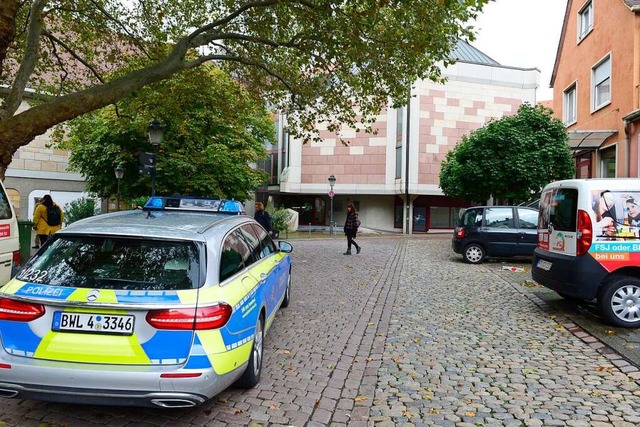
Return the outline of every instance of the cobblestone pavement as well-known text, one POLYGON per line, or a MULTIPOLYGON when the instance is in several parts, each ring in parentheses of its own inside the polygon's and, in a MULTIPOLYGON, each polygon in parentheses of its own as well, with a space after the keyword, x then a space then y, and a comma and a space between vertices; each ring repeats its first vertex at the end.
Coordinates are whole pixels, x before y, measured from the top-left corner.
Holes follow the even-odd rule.
POLYGON ((536 303, 487 269, 451 261, 451 254, 437 243, 425 246, 425 242, 409 241, 393 313, 390 323, 370 421, 380 426, 404 424, 450 426, 498 425, 513 426, 605 426, 636 426, 640 424, 640 385, 616 365, 620 356, 605 357, 542 311, 536 303))
POLYGON ((482 426, 499 425, 636 426, 640 424, 640 385, 634 380, 637 370, 614 353, 607 356, 556 321, 532 298, 489 268, 464 264, 450 249, 449 235, 414 238, 363 238, 361 255, 342 256, 346 244, 342 238, 294 241, 292 305, 279 313, 265 341, 265 362, 261 384, 249 391, 230 389, 199 408, 170 410, 69 405, 17 400, 0 400, 0 426, 264 426, 390 426, 395 425, 482 426))

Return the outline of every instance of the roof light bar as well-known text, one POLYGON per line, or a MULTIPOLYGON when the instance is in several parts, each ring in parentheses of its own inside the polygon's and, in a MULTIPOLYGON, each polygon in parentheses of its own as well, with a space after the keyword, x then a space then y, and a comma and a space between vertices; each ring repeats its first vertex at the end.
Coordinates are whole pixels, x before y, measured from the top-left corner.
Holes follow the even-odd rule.
POLYGON ((156 196, 150 198, 144 207, 144 210, 174 210, 199 211, 234 214, 239 215, 245 213, 244 207, 240 201, 233 200, 186 197, 180 196, 164 197, 156 196))

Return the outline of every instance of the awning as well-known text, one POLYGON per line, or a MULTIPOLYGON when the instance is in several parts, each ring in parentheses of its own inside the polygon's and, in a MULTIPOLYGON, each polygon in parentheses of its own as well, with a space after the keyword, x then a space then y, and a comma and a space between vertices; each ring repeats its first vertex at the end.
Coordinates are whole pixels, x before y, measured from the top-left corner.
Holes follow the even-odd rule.
POLYGON ((585 131, 580 130, 580 131, 568 131, 569 141, 569 146, 572 150, 579 151, 587 151, 599 149, 604 142, 610 137, 615 134, 617 134, 617 130, 601 130, 585 131))

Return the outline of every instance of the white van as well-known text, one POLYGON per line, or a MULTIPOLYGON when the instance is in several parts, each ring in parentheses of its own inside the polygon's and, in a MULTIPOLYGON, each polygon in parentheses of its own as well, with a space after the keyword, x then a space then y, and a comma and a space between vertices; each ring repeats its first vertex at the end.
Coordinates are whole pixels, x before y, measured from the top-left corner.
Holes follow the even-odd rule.
POLYGON ((609 322, 617 326, 628 327, 640 327, 640 179, 576 179, 553 182, 543 189, 539 209, 537 246, 533 257, 532 276, 535 281, 555 291, 563 297, 590 301, 596 299, 602 315, 609 322))
POLYGON ((13 208, 6 192, 4 185, 0 181, 0 286, 3 285, 11 279, 13 267, 18 265, 20 260, 19 245, 19 232, 17 219, 13 208))

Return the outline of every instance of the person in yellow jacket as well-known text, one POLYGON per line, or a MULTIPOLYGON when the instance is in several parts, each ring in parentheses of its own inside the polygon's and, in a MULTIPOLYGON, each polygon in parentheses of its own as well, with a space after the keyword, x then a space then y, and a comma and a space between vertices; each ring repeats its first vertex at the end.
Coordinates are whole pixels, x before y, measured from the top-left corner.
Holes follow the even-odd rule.
POLYGON ((49 236, 60 230, 64 216, 62 209, 58 205, 54 203, 50 195, 46 194, 42 199, 42 203, 36 207, 33 218, 34 228, 39 239, 41 247, 46 242, 49 236), (59 214, 59 218, 49 218, 48 212, 50 207, 57 208, 59 214))

